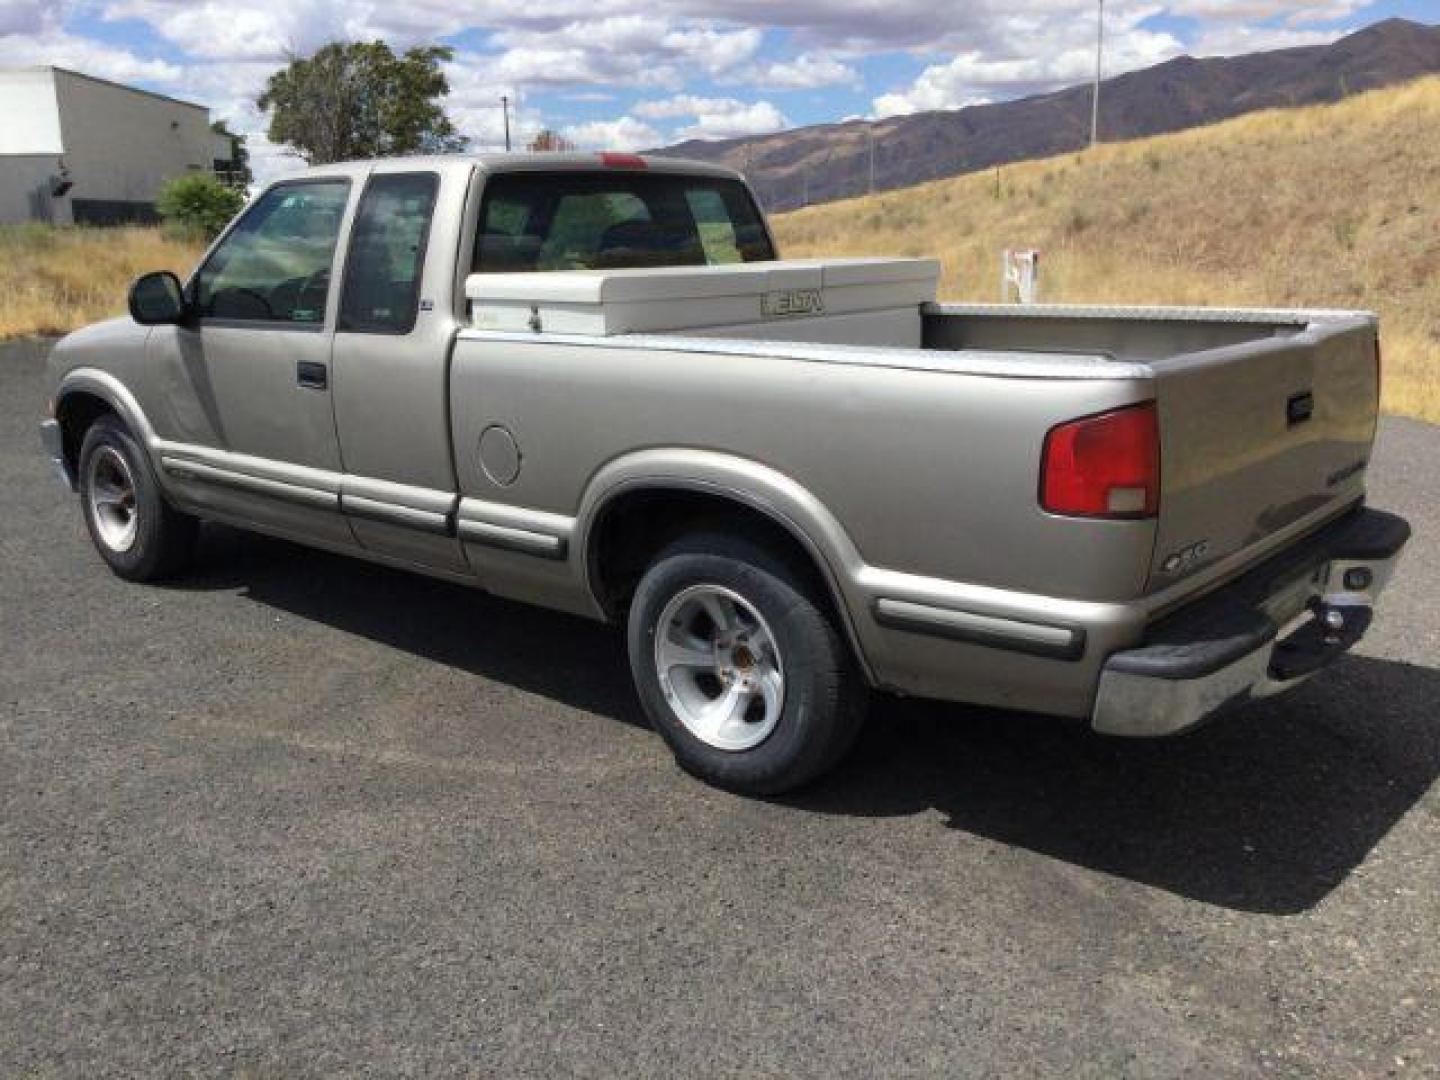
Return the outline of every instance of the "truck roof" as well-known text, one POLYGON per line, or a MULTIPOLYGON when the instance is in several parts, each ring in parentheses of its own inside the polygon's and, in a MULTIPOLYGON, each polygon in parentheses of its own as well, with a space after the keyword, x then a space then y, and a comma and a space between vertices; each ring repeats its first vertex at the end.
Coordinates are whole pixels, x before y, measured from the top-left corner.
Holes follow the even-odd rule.
POLYGON ((734 170, 708 162, 663 156, 601 151, 597 152, 492 152, 392 157, 324 164, 311 167, 289 176, 355 175, 377 169, 385 171, 413 171, 417 169, 447 170, 457 168, 479 168, 493 172, 532 171, 576 171, 614 168, 622 170, 633 169, 665 174, 698 175, 738 179, 741 175, 734 170))

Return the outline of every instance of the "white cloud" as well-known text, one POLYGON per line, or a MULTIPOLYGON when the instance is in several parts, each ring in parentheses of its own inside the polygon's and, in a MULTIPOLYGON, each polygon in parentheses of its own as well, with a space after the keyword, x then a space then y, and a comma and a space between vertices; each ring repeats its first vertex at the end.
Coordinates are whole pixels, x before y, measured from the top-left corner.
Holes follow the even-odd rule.
POLYGON ((694 122, 674 132, 674 139, 722 139, 773 132, 788 126, 788 119, 768 100, 749 103, 732 98, 711 98, 683 94, 666 99, 639 102, 632 110, 636 115, 650 119, 693 118, 694 122))
POLYGON ((1255 27, 1239 25, 1220 27, 1202 34, 1188 51, 1197 56, 1225 56, 1257 51, 1326 44, 1341 36, 1344 31, 1307 30, 1290 27, 1255 27))
POLYGON ((299 171, 306 167, 304 161, 284 147, 272 143, 262 134, 255 133, 246 137, 245 144, 250 157, 250 164, 256 187, 262 186, 274 180, 299 171))
POLYGON ((160 36, 185 50, 191 57, 219 60, 282 60, 287 53, 309 53, 330 40, 370 37, 362 9, 347 4, 342 0, 261 0, 242 4, 221 0, 117 0, 103 9, 108 20, 135 19, 149 24, 160 36))
POLYGON ((68 5, 37 0, 0 0, 0 41, 10 35, 30 35, 58 30, 68 12, 68 5))
POLYGON ((752 85, 759 89, 780 90, 812 89, 827 86, 845 84, 859 85, 861 80, 857 69, 833 56, 819 53, 802 53, 790 60, 761 63, 741 69, 724 81, 734 83, 752 85))
POLYGON ((763 35, 758 29, 722 29, 709 25, 687 25, 662 15, 628 14, 572 22, 542 29, 527 28, 507 29, 493 36, 501 52, 484 56, 496 76, 529 86, 578 86, 609 85, 678 87, 697 74, 717 75, 749 59, 759 48, 763 35))
POLYGON ((756 53, 763 41, 763 32, 754 27, 732 31, 708 28, 677 29, 667 32, 662 42, 664 48, 684 59, 699 64, 701 70, 712 75, 723 72, 747 60, 756 53))
MULTIPOLYGON (((1086 80, 1094 74, 1094 23, 1069 18, 1038 28, 1030 18, 1014 18, 996 29, 1004 32, 987 50, 969 49, 947 62, 929 66, 906 88, 878 96, 873 103, 875 115, 882 117, 930 110, 959 108, 999 97, 1011 97, 1048 90, 1086 80)), ((1146 29, 1139 25, 1154 9, 1123 10, 1108 16, 1104 74, 1108 76, 1158 63, 1186 51, 1180 41, 1169 33, 1146 29)))
POLYGON ((680 140, 693 139, 715 140, 775 132, 789 126, 787 118, 770 102, 760 101, 737 108, 727 108, 701 111, 696 116, 695 123, 675 131, 675 137, 680 140))
POLYGON ((735 99, 725 98, 710 98, 682 94, 671 98, 660 100, 641 101, 634 106, 633 111, 636 115, 651 119, 669 119, 697 115, 703 111, 725 111, 743 108, 745 104, 735 99))
POLYGON ((59 30, 48 29, 43 33, 32 35, 10 34, 0 36, 0 66, 56 65, 117 82, 167 82, 179 78, 183 69, 168 62, 143 58, 128 50, 117 48, 59 30))
POLYGON ((563 128, 562 134, 581 148, 591 149, 635 150, 656 146, 664 140, 659 131, 644 122, 627 115, 611 120, 593 121, 563 128))
POLYGON ((1333 0, 1317 3, 1294 2, 1290 0, 1176 0, 1163 6, 1170 14, 1204 20, 1216 20, 1257 22, 1280 18, 1293 25, 1343 19, 1356 13, 1367 5, 1368 0, 1333 0))

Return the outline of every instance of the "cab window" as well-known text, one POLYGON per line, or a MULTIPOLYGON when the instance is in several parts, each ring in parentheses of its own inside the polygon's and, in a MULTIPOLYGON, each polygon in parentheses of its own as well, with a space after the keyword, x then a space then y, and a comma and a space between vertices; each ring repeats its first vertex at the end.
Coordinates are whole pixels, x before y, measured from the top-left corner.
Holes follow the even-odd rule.
POLYGON ((761 216, 743 183, 725 178, 615 170, 499 173, 488 180, 473 264, 476 272, 513 272, 655 266, 685 266, 774 260, 775 254, 761 216))
POLYGON ((417 317, 421 274, 439 178, 432 173, 378 175, 369 182, 358 206, 347 256, 339 325, 341 331, 404 334, 413 329, 417 317))
POLYGON ((349 181, 341 179, 287 183, 272 188, 261 195, 204 265, 196 278, 195 301, 200 317, 317 326, 324 323, 334 253, 348 197, 349 181))

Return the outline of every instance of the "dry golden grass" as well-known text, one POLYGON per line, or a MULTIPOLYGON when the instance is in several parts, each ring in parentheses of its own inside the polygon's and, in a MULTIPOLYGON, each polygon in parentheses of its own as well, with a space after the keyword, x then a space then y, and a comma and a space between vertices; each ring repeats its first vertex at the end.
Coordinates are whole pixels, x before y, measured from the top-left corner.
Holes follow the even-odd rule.
POLYGON ((1000 251, 1007 246, 1042 249, 1042 299, 1058 302, 1090 302, 1355 307, 1377 310, 1382 316, 1388 410, 1440 421, 1440 78, 1430 78, 1332 105, 1254 114, 1206 128, 1098 148, 1092 152, 1005 167, 987 172, 781 215, 774 222, 784 255, 935 254, 944 260, 943 296, 981 300, 999 298, 1000 251))
POLYGON ((196 245, 173 241, 154 228, 84 229, 57 229, 41 226, 0 227, 0 339, 57 334, 124 311, 128 286, 134 278, 145 271, 169 269, 183 275, 197 262, 201 249, 196 245))

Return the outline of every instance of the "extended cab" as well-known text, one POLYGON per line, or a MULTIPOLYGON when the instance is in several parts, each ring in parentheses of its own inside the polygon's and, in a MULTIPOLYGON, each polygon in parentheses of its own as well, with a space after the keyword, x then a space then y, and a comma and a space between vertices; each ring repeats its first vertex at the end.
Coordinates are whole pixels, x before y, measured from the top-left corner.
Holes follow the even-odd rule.
POLYGON ((937 305, 937 263, 913 259, 782 260, 744 180, 715 166, 620 155, 498 155, 394 160, 318 167, 265 188, 216 243, 187 282, 152 273, 132 287, 129 316, 66 337, 50 358, 55 391, 43 442, 73 489, 99 554, 121 577, 151 581, 183 568, 200 519, 218 520, 627 626, 632 671, 643 706, 684 767, 715 783, 750 792, 780 792, 822 773, 853 741, 870 689, 1086 718, 1101 733, 1141 736, 1185 731, 1229 705, 1295 685, 1359 640, 1409 531, 1399 517, 1364 507, 1365 475, 1378 413, 1380 360, 1375 317, 1357 312, 937 305))

